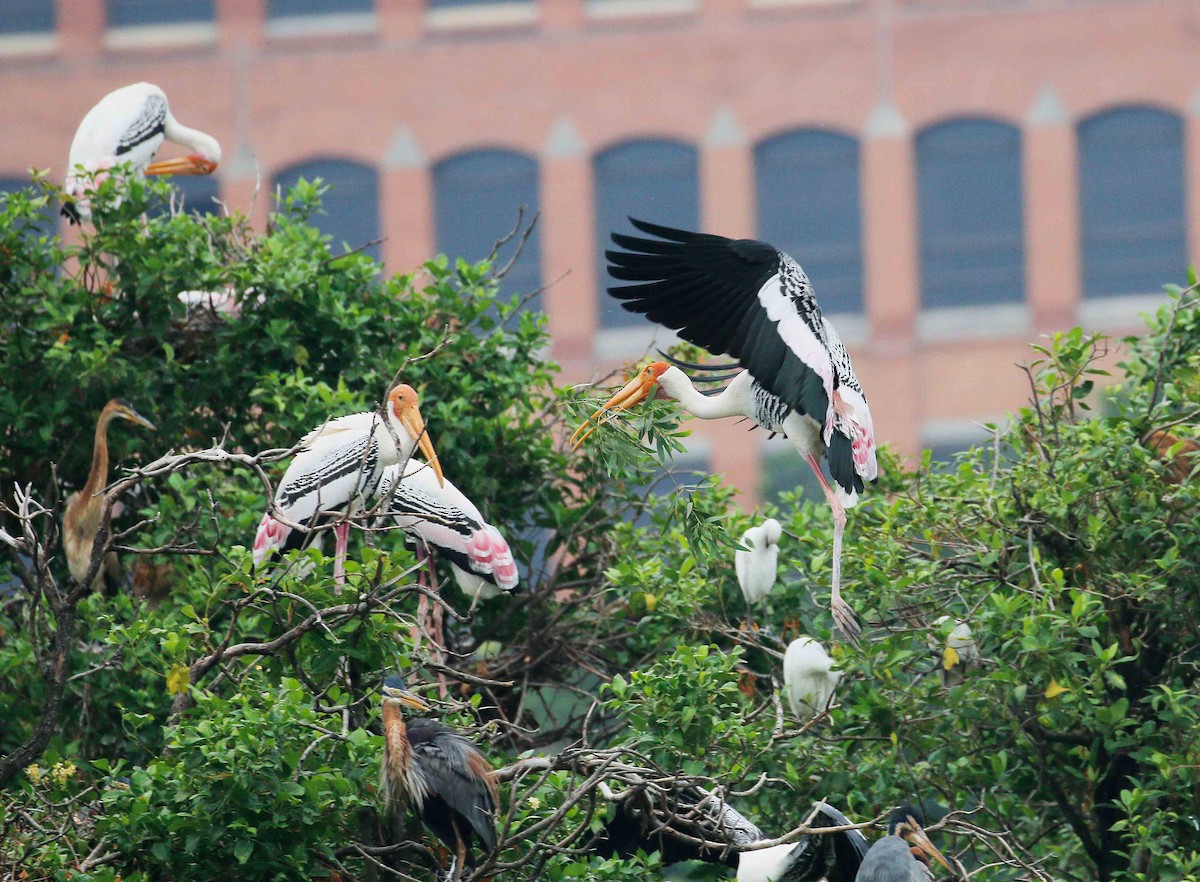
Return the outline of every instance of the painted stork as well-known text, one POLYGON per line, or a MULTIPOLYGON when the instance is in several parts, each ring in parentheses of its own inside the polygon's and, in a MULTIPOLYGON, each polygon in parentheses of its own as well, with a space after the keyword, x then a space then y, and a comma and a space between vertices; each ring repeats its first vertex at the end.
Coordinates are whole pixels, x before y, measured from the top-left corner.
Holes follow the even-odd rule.
POLYGON ((857 882, 928 882, 932 879, 929 858, 936 860, 952 873, 954 872, 947 860, 932 843, 921 827, 923 816, 919 810, 911 806, 905 806, 894 811, 889 820, 888 834, 871 846, 855 878, 857 882))
POLYGON ((429 705, 409 690, 399 675, 389 675, 383 684, 382 721, 385 742, 381 776, 381 787, 386 807, 393 810, 409 805, 453 852, 454 860, 448 878, 452 880, 462 873, 472 839, 476 838, 489 854, 496 848, 495 816, 498 794, 494 769, 470 741, 442 723, 431 719, 416 719, 406 724, 402 711, 405 707, 424 712, 430 711, 429 705))
MULTIPOLYGON (((853 882, 868 851, 868 841, 856 828, 832 833, 813 833, 804 835, 798 842, 740 852, 737 881, 744 882, 853 882)), ((811 827, 847 827, 853 824, 842 812, 822 802, 814 807, 815 815, 810 823, 811 827)))
POLYGON ((403 531, 450 562, 456 582, 466 595, 474 599, 486 599, 514 591, 519 582, 518 571, 508 544, 496 528, 487 522, 472 501, 448 480, 441 483, 427 464, 410 460, 405 463, 392 465, 384 470, 377 492, 382 501, 381 514, 392 518, 403 531))
POLYGON ((424 454, 439 483, 444 481, 442 470, 420 414, 417 393, 407 384, 399 384, 387 394, 383 418, 374 410, 339 417, 313 429, 300 441, 299 450, 277 488, 273 505, 259 523, 253 546, 253 558, 256 565, 279 553, 306 546, 313 527, 336 520, 335 581, 340 585, 344 580, 344 561, 348 544, 349 518, 364 509, 366 498, 375 491, 386 467, 409 460, 415 448, 424 454))
POLYGON ((842 673, 833 669, 833 661, 819 642, 807 636, 802 636, 791 642, 785 651, 783 667, 784 671, 785 692, 793 714, 806 722, 827 709, 842 673))
POLYGON ((768 518, 761 525, 747 529, 742 538, 742 549, 735 551, 735 569, 740 588, 746 602, 747 626, 750 622, 752 605, 761 601, 764 607, 764 619, 766 614, 766 598, 776 582, 780 540, 782 535, 782 527, 776 519, 768 518))
MULTIPOLYGON (((84 487, 68 497, 63 518, 63 546, 71 576, 82 585, 91 567, 95 542, 106 497, 104 489, 107 484, 109 457, 107 437, 108 427, 112 419, 122 419, 153 430, 154 424, 136 412, 127 400, 117 398, 107 402, 96 423, 91 469, 84 487)), ((119 567, 116 552, 108 551, 93 580, 92 588, 105 587, 111 594, 119 586, 119 567)))
MULTIPOLYGON (((736 358, 736 365, 680 365, 705 369, 744 368, 721 393, 708 398, 696 390, 683 370, 658 361, 641 371, 591 418, 627 409, 648 398, 657 386, 698 419, 744 416, 772 432, 784 434, 813 469, 831 509, 834 523, 831 608, 836 626, 853 642, 861 632, 851 609, 841 597, 841 547, 846 520, 845 509, 855 505, 866 481, 875 481, 878 472, 872 417, 848 354, 832 324, 822 315, 807 277, 796 260, 767 243, 684 231, 630 219, 635 227, 653 239, 612 233, 612 240, 624 250, 607 250, 610 275, 629 284, 608 289, 626 308, 678 332, 682 338, 711 352, 736 358), (836 490, 824 476, 818 459, 825 456, 836 490)), ((572 440, 576 447, 591 433, 582 427, 572 440)))
POLYGON ((191 175, 210 174, 222 160, 220 144, 206 133, 181 125, 170 112, 165 93, 157 85, 141 82, 119 88, 104 96, 83 118, 71 144, 64 188, 67 198, 61 212, 73 224, 90 216, 89 191, 104 180, 113 166, 128 163, 137 174, 152 175, 182 174, 191 175), (152 162, 163 140, 179 144, 191 152, 185 157, 159 162, 152 162))

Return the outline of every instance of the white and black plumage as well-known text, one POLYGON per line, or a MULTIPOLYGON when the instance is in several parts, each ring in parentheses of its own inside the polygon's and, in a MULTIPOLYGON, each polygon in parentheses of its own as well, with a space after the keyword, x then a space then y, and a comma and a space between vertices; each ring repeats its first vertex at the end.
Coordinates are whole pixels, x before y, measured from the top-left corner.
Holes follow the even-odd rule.
POLYGON ((802 636, 791 642, 786 649, 783 662, 785 691, 792 713, 806 722, 827 709, 842 673, 833 669, 833 661, 821 644, 813 638, 802 636))
MULTIPOLYGON (((821 879, 830 882, 853 882, 868 851, 868 842, 859 830, 844 830, 833 833, 805 835, 797 842, 755 850, 743 851, 740 855, 737 877, 738 882, 816 882, 821 879)), ((850 826, 853 822, 836 809, 823 803, 815 807, 816 813, 811 823, 811 827, 837 827, 850 826)))
POLYGON ((470 597, 485 599, 513 591, 519 584, 518 571, 509 545, 497 529, 486 521, 475 504, 448 479, 441 483, 428 465, 410 460, 405 463, 390 466, 384 470, 377 492, 382 502, 379 513, 391 517, 402 530, 435 551, 450 563, 458 586, 470 597))
POLYGON ((456 856, 449 877, 453 880, 463 871, 473 839, 477 839, 488 854, 496 848, 495 818, 498 795, 494 770, 471 741, 439 721, 421 718, 405 722, 403 707, 424 711, 431 709, 420 697, 409 691, 401 677, 393 675, 386 678, 383 687, 382 719, 385 741, 384 756, 381 771, 381 787, 386 807, 394 811, 403 807, 411 807, 456 856))
POLYGON ((444 481, 441 468, 419 411, 417 393, 409 386, 401 383, 389 392, 384 408, 385 419, 373 411, 357 413, 332 419, 305 435, 275 494, 274 503, 261 520, 253 544, 253 560, 258 564, 275 554, 306 546, 313 528, 336 519, 335 580, 343 581, 342 567, 348 541, 349 517, 361 510, 380 483, 385 467, 408 461, 415 449, 421 449, 438 481, 444 481))
POLYGON ((921 827, 923 820, 920 811, 911 806, 904 806, 894 811, 889 821, 888 834, 871 846, 855 878, 855 882, 928 882, 933 878, 928 860, 935 859, 948 870, 953 871, 946 859, 932 843, 921 827))
MULTIPOLYGON (((866 481, 875 481, 878 471, 872 419, 864 393, 837 332, 821 312, 804 271, 790 256, 765 243, 678 230, 631 219, 634 226, 654 239, 612 233, 612 240, 624 250, 608 250, 609 274, 630 284, 608 289, 625 307, 676 331, 684 339, 711 352, 735 357, 737 364, 687 367, 745 367, 720 394, 708 398, 696 391, 685 373, 661 361, 649 366, 592 417, 596 420, 605 410, 625 409, 647 398, 656 383, 695 416, 707 419, 743 415, 768 430, 786 435, 814 470, 833 513, 834 525, 832 608, 836 625, 851 639, 857 639, 858 625, 840 593, 840 560, 846 508, 855 505, 866 481), (824 455, 836 489, 826 480, 818 461, 824 455)), ((579 444, 587 434, 574 438, 579 444)))
POLYGON ((184 174, 189 175, 210 174, 221 161, 221 149, 217 140, 205 133, 182 125, 171 115, 165 93, 157 85, 141 82, 116 89, 105 96, 83 117, 71 145, 64 188, 68 197, 61 212, 74 223, 90 215, 88 192, 105 178, 113 166, 128 163, 135 173, 149 175, 184 174), (179 144, 191 151, 186 157, 155 163, 153 159, 164 140, 179 144))
POLYGON ((768 518, 760 525, 747 529, 742 538, 742 548, 735 552, 735 569, 740 588, 746 602, 748 623, 752 605, 761 601, 765 604, 765 599, 776 582, 780 540, 782 536, 782 527, 776 519, 768 518))

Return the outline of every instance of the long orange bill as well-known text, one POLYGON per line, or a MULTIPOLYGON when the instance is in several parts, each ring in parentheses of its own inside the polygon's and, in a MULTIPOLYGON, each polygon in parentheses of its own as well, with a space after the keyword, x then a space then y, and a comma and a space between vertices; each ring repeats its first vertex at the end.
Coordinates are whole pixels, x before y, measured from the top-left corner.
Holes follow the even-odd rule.
POLYGON ((445 483, 443 473, 436 453, 418 408, 414 405, 402 409, 398 415, 401 423, 409 433, 416 441, 417 446, 438 478, 439 486, 444 487, 445 483))
POLYGON ((948 861, 934 845, 922 829, 914 824, 915 829, 909 831, 905 838, 911 846, 919 849, 927 856, 936 860, 950 872, 955 872, 948 861))
POLYGON ((599 409, 592 414, 587 421, 574 432, 570 441, 573 450, 577 450, 602 423, 598 420, 606 413, 611 411, 610 418, 619 413, 630 409, 648 398, 654 390, 654 382, 647 382, 642 371, 639 371, 627 384, 599 409))
POLYGON ((144 173, 149 176, 162 175, 202 175, 209 174, 217 168, 217 163, 197 155, 190 156, 153 163, 146 168, 144 173))

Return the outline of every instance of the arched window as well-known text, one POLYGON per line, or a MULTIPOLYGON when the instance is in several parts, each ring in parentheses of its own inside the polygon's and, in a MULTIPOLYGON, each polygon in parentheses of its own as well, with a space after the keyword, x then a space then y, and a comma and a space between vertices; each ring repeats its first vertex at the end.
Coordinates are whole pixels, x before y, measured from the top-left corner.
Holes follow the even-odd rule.
POLYGON ((20 34, 53 32, 55 28, 55 12, 53 0, 19 0, 15 2, 4 0, 0 4, 0 34, 20 34))
MULTIPOLYGON (((631 232, 627 216, 690 230, 699 229, 698 164, 697 150, 691 145, 667 140, 637 140, 616 145, 596 154, 593 160, 596 229, 598 241, 598 277, 601 290, 619 283, 608 276, 604 251, 612 247, 609 235, 612 231, 631 232)), ((600 301, 600 324, 602 328, 618 328, 644 324, 645 319, 622 308, 617 300, 601 292, 600 301)))
POLYGON ((1181 280, 1187 267, 1187 251, 1183 142, 1183 121, 1176 114, 1149 107, 1120 107, 1085 119, 1078 125, 1080 218, 1084 292, 1089 298, 1158 292, 1164 283, 1181 280))
POLYGON ((272 18, 296 16, 327 15, 370 12, 374 10, 374 0, 268 0, 268 16, 272 18))
MULTIPOLYGON (((434 165, 433 176, 437 250, 453 260, 460 257, 475 262, 488 256, 499 239, 513 230, 521 205, 525 208, 524 223, 528 223, 539 208, 537 161, 524 153, 501 149, 483 149, 463 153, 448 158, 434 165)), ((519 259, 508 272, 502 283, 502 290, 506 295, 531 293, 541 286, 539 222, 524 245, 519 259)), ((514 253, 518 243, 515 237, 499 251, 496 268, 504 266, 514 253)), ((529 302, 532 308, 540 309, 540 297, 529 302)))
POLYGON ((214 15, 213 0, 106 0, 107 14, 107 26, 115 27, 202 22, 212 22, 214 15))
POLYGON ((922 304, 926 307, 947 307, 1021 302, 1025 294, 1021 154, 1020 131, 1010 124, 986 119, 956 119, 925 128, 916 138, 922 304))
MULTIPOLYGON (((331 247, 334 254, 340 254, 349 249, 356 249, 380 238, 379 195, 378 175, 374 168, 351 161, 327 158, 300 163, 286 168, 275 177, 273 189, 280 188, 285 192, 301 178, 311 181, 319 177, 330 187, 322 199, 322 212, 312 217, 312 222, 324 233, 332 237, 331 247)), ((364 252, 379 260, 380 248, 378 243, 366 248, 364 252)))
POLYGON ((862 312, 862 273, 859 150, 855 138, 826 131, 804 130, 781 134, 757 144, 754 153, 758 237, 793 256, 807 272, 824 313, 862 312))

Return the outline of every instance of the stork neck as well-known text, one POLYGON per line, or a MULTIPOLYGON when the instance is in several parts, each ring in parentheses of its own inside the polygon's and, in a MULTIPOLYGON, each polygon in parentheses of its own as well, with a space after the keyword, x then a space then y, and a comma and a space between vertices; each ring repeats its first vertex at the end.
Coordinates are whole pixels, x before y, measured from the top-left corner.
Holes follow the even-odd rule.
POLYGON ((673 367, 663 373, 658 382, 668 395, 676 400, 692 415, 701 419, 717 419, 732 416, 753 416, 750 392, 752 379, 747 371, 735 377, 722 392, 714 396, 703 395, 693 386, 691 380, 679 369, 673 367))
POLYGON ((207 133, 182 125, 172 116, 168 114, 164 127, 164 135, 166 139, 185 147, 207 160, 218 164, 221 159, 221 149, 218 141, 207 133))

